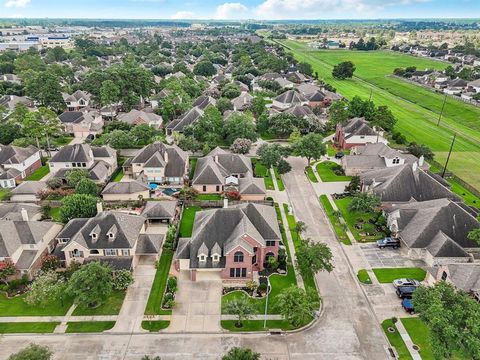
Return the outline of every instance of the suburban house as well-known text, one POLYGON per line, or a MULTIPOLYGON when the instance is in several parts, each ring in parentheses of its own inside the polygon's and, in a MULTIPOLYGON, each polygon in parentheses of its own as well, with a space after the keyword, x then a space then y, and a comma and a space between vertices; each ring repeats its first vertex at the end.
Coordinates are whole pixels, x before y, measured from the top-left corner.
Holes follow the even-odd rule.
POLYGON ((66 132, 72 134, 77 138, 85 138, 90 135, 94 135, 95 136, 102 133, 103 129, 104 123, 103 119, 101 115, 94 112, 82 111, 67 111, 58 116, 66 132))
POLYGON ((91 101, 91 95, 88 93, 81 90, 77 90, 72 94, 64 93, 62 94, 63 98, 64 101, 69 111, 77 111, 81 109, 89 106, 91 101))
POLYGON ((101 193, 102 197, 105 201, 125 201, 134 200, 145 199, 150 197, 150 187, 147 185, 136 180, 120 182, 111 182, 107 184, 101 193))
POLYGON ((364 145, 370 143, 380 143, 388 144, 388 141, 383 136, 383 131, 378 131, 374 128, 370 127, 368 121, 363 118, 353 118, 342 124, 337 124, 334 141, 337 146, 343 149, 349 149, 355 146, 364 145))
POLYGON ((452 80, 447 83, 447 87, 444 89, 444 93, 451 95, 460 95, 467 86, 468 82, 460 78, 459 78, 452 80))
POLYGON ((42 216, 42 210, 40 206, 34 204, 22 203, 0 203, 0 220, 10 220, 12 221, 17 220, 17 221, 21 220, 25 221, 34 220, 40 220, 42 216))
POLYGON ((0 81, 9 82, 13 84, 21 84, 21 80, 17 75, 13 74, 2 74, 4 75, 0 75, 0 81))
POLYGON ((14 264, 18 271, 15 277, 20 277, 26 275, 31 278, 35 270, 40 269, 42 257, 48 254, 54 249, 55 241, 55 236, 62 230, 62 225, 52 222, 43 222, 28 220, 27 210, 20 214, 25 219, 17 220, 0 220, 0 261, 11 260, 14 264))
POLYGON ((144 207, 141 212, 141 215, 146 219, 148 224, 163 223, 171 224, 177 220, 180 214, 181 210, 179 206, 175 200, 173 201, 147 201, 144 207))
POLYGON ((161 127, 163 123, 163 120, 161 116, 156 114, 152 112, 148 112, 132 109, 130 112, 126 113, 119 114, 117 117, 118 120, 132 125, 146 124, 152 127, 157 129, 161 127))
POLYGON ((298 105, 304 105, 308 103, 308 100, 300 93, 294 90, 289 90, 274 98, 272 103, 272 107, 282 110, 287 109, 293 106, 298 105))
POLYGON ((167 145, 160 142, 156 142, 146 146, 134 157, 127 160, 123 165, 123 169, 125 174, 143 182, 162 184, 183 185, 185 179, 188 173, 189 159, 188 154, 175 145, 167 145))
POLYGON ((11 145, 4 146, 0 144, 0 188, 13 188, 24 179, 33 173, 42 166, 40 151, 35 147, 31 145, 25 148, 11 145))
POLYGON ((72 145, 67 145, 61 148, 48 162, 50 168, 50 172, 56 177, 64 179, 67 171, 74 169, 82 169, 87 171, 91 180, 98 183, 106 182, 117 167, 117 155, 115 150, 107 146, 97 147, 90 146, 89 144, 76 144, 72 145))
POLYGON ((63 253, 66 267, 73 261, 83 263, 97 260, 106 262, 116 269, 130 269, 135 267, 141 256, 145 256, 157 259, 160 251, 163 240, 163 234, 146 233, 147 224, 144 217, 137 215, 132 215, 120 212, 110 211, 100 211, 94 218, 78 218, 70 220, 60 233, 56 236, 58 249, 55 253, 63 253))
POLYGON ((391 231, 393 236, 401 240, 402 246, 411 258, 424 260, 429 266, 454 262, 467 262, 473 259, 473 253, 480 254, 480 246, 467 238, 468 233, 472 230, 480 227, 479 222, 463 207, 459 204, 446 198, 419 202, 415 201, 401 204, 392 204, 384 208, 387 220, 387 225, 391 231))
POLYGON ((203 115, 203 111, 198 107, 193 107, 188 111, 178 118, 171 121, 166 127, 166 131, 167 135, 171 135, 175 132, 182 133, 186 127, 192 124, 197 120, 203 115))
POLYGON ((417 162, 420 168, 424 169, 428 169, 428 165, 421 156, 420 159, 415 156, 408 153, 404 153, 391 148, 383 143, 376 143, 352 147, 349 155, 344 156, 341 160, 342 167, 347 176, 355 176, 365 171, 376 170, 407 164, 412 164, 417 162))
POLYGON ((174 265, 177 271, 188 271, 192 281, 200 280, 204 277, 219 277, 225 281, 242 282, 253 279, 259 271, 263 270, 268 257, 277 257, 281 236, 277 221, 274 207, 263 205, 248 203, 227 208, 215 209, 196 212, 191 238, 180 238, 176 252, 174 265))
POLYGON ((362 191, 370 192, 379 196, 384 203, 407 202, 412 200, 419 201, 425 201, 444 198, 459 202, 460 198, 452 192, 438 179, 432 175, 418 168, 417 162, 411 164, 406 164, 393 167, 387 167, 383 169, 368 171, 360 174, 360 179, 362 191))
POLYGON ((45 181, 24 181, 15 188, 10 191, 10 201, 23 203, 24 202, 36 202, 41 200, 41 193, 46 190, 47 190, 47 186, 45 181))
POLYGON ((192 107, 197 107, 202 110, 206 109, 209 105, 216 105, 216 99, 210 96, 205 95, 201 95, 193 102, 192 107))
POLYGON ((206 156, 198 159, 192 182, 192 187, 201 193, 214 193, 218 194, 231 191, 238 191, 242 200, 263 200, 266 195, 266 189, 262 178, 254 178, 253 175, 252 165, 250 159, 244 155, 234 154, 217 147, 206 156))
POLYGON ((4 95, 4 96, 0 98, 0 106, 5 107, 8 113, 13 112, 18 104, 21 104, 26 106, 29 108, 33 108, 34 105, 32 100, 30 98, 13 95, 4 95))
POLYGON ((251 95, 247 92, 242 92, 239 96, 231 100, 231 102, 233 105, 233 110, 236 111, 242 111, 248 109, 251 105, 252 99, 253 101, 253 96, 251 95))
POLYGON ((480 301, 480 263, 452 263, 428 268, 426 280, 425 280, 427 284, 432 285, 440 281, 444 281, 454 285, 457 289, 461 290, 475 298, 478 301, 480 301))

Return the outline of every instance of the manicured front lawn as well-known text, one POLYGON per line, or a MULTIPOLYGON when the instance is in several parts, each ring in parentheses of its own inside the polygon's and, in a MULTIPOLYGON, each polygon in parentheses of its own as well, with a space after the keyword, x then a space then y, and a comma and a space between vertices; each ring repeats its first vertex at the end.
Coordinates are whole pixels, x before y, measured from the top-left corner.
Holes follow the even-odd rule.
POLYGON ((331 182, 348 181, 352 180, 350 176, 341 175, 337 175, 334 171, 333 168, 341 166, 333 162, 328 161, 324 161, 324 162, 319 163, 316 165, 316 169, 320 177, 323 182, 331 182))
POLYGON ((66 333, 92 333, 101 332, 112 329, 115 324, 115 321, 82 321, 80 322, 68 322, 67 325, 66 333))
POLYGON ((62 136, 55 138, 52 139, 52 143, 53 145, 62 146, 69 144, 74 138, 73 136, 65 135, 66 136, 62 136))
POLYGON ((49 173, 49 165, 47 164, 39 168, 33 173, 26 178, 25 180, 30 181, 39 181, 49 173))
POLYGON ((340 223, 339 217, 335 216, 335 212, 326 195, 320 195, 320 201, 322 205, 329 220, 333 227, 338 239, 345 245, 351 245, 351 242, 346 233, 343 227, 342 223, 340 223))
POLYGON ((52 207, 50 210, 49 215, 52 219, 52 220, 57 222, 61 222, 60 213, 60 207, 52 207))
POLYGON ((170 321, 164 320, 159 320, 157 321, 142 321, 142 328, 151 332, 157 332, 168 327, 170 323, 170 321))
POLYGON ((396 327, 392 322, 391 319, 386 319, 388 320, 383 321, 381 325, 391 345, 394 347, 398 354, 400 360, 411 360, 412 358, 409 352, 407 347, 404 342, 396 327), (395 332, 388 331, 389 326, 395 329, 395 332))
POLYGON ((426 271, 420 268, 374 268, 373 271, 377 279, 381 283, 389 283, 396 279, 401 278, 407 278, 414 279, 419 281, 423 281, 426 275, 426 271))
POLYGON ((270 171, 257 159, 253 158, 251 159, 254 170, 254 173, 255 177, 260 177, 264 178, 264 180, 265 186, 267 190, 274 190, 273 180, 271 177, 270 171))
POLYGON ((9 190, 8 189, 0 188, 0 201, 1 201, 9 194, 9 190))
POLYGON ((358 271, 357 276, 358 280, 363 283, 366 284, 372 284, 372 282, 368 273, 365 269, 362 269, 358 271))
POLYGON ((281 234, 282 240, 283 245, 285 246, 288 257, 287 262, 290 263, 292 262, 292 259, 290 251, 288 244, 288 239, 286 235, 285 229, 282 217, 281 218, 281 213, 280 208, 278 203, 275 203, 274 205, 279 226, 281 234))
POLYGON ((78 306, 74 311, 72 315, 76 316, 87 315, 116 315, 119 313, 125 297, 126 291, 114 291, 102 304, 97 307, 93 309, 85 306, 78 306))
POLYGON ((368 213, 357 211, 350 211, 348 207, 351 202, 352 198, 350 197, 346 197, 334 200, 336 204, 347 224, 350 230, 357 241, 362 242, 374 241, 385 237, 385 233, 381 232, 376 232, 376 235, 370 236, 365 235, 364 225, 368 224, 368 226, 375 224, 370 224, 370 220, 375 219, 380 215, 377 213, 368 213), (357 230, 356 224, 362 224, 362 228, 357 230))
POLYGON ((0 323, 0 334, 13 333, 51 333, 55 330, 56 326, 60 324, 59 322, 13 322, 11 323, 0 323))
POLYGON ((285 189, 285 187, 282 179, 278 171, 277 167, 273 167, 276 179, 277 184, 279 191, 284 191, 285 189))
POLYGON ((188 207, 184 209, 181 220, 179 233, 179 237, 191 237, 192 233, 193 225, 195 217, 196 212, 201 210, 201 208, 197 206, 191 206, 193 207, 188 207))
POLYGON ((145 315, 150 315, 171 314, 171 310, 164 310, 160 307, 162 306, 162 301, 173 257, 174 254, 172 250, 163 249, 157 268, 154 280, 149 296, 145 311, 145 315))
POLYGON ((243 321, 243 325, 240 329, 235 326, 236 320, 222 320, 221 323, 222 328, 233 332, 252 331, 266 331, 270 329, 281 329, 285 331, 296 329, 288 321, 284 320, 267 320, 266 324, 266 328, 264 328, 264 320, 251 320, 243 321))
POLYGON ((37 305, 30 305, 25 302, 25 294, 15 297, 10 299, 6 297, 4 293, 0 293, 0 316, 60 316, 65 315, 72 304, 72 301, 65 301, 63 305, 59 302, 51 302, 46 305, 39 306, 37 305))
POLYGON ((112 178, 112 182, 120 182, 122 179, 124 175, 123 169, 120 169, 120 170, 116 172, 115 176, 112 178))
POLYGON ((224 198, 219 194, 199 194, 196 198, 196 200, 221 200, 224 198))
POLYGON ((309 180, 314 183, 318 183, 318 180, 314 173, 312 168, 310 166, 306 168, 306 174, 309 180))

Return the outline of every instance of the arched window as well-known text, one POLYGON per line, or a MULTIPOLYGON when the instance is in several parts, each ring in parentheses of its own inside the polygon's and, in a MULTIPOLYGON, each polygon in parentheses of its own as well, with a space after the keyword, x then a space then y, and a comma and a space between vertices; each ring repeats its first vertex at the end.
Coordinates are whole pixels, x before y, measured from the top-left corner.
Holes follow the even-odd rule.
POLYGON ((243 262, 244 260, 244 256, 243 252, 237 251, 239 252, 235 252, 234 257, 234 262, 238 263, 239 262, 243 262))

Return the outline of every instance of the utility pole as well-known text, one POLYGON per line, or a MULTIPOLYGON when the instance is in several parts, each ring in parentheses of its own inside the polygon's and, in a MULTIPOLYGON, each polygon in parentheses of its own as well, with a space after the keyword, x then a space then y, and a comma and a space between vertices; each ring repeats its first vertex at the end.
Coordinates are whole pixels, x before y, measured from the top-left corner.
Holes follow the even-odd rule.
POLYGON ((442 174, 442 178, 444 178, 448 164, 455 141, 456 137, 456 133, 454 133, 454 134, 450 148, 447 158, 442 174))
POLYGON ((369 99, 369 101, 371 101, 373 93, 373 88, 371 88, 369 99))
POLYGON ((446 102, 447 96, 447 94, 445 94, 444 99, 441 110, 440 114, 438 119, 437 126, 439 126, 443 113, 446 102))

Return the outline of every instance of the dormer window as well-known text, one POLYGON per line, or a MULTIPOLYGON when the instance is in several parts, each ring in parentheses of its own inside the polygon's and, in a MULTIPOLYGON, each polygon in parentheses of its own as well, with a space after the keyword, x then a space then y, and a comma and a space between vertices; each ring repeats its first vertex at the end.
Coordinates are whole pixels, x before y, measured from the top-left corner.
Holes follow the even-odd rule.
POLYGON ((212 261, 214 262, 218 262, 220 258, 221 257, 217 254, 213 254, 212 257, 212 261))
POLYGON ((199 261, 204 262, 206 261, 206 256, 202 254, 202 255, 199 256, 199 261))
POLYGON ((91 238, 93 243, 97 241, 101 230, 99 225, 97 224, 92 230, 89 235, 91 238))

